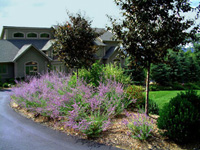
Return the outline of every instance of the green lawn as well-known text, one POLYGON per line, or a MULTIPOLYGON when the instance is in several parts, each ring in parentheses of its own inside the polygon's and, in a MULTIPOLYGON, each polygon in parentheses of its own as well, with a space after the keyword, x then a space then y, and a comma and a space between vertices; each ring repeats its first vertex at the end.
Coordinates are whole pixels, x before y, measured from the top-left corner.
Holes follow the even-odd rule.
MULTIPOLYGON (((162 108, 164 104, 169 102, 171 98, 175 97, 177 94, 178 93, 182 92, 180 91, 151 91, 150 94, 150 99, 151 99, 157 103, 160 109, 162 108)), ((197 90, 197 91, 200 96, 200 90, 197 90)), ((184 91, 183 89, 182 93, 184 91)))

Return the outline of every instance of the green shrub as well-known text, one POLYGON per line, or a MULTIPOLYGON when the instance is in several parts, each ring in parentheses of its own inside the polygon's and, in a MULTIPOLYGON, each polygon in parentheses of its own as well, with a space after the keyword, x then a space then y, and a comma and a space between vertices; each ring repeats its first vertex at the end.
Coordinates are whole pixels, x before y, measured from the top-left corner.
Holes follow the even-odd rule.
POLYGON ((7 88, 11 87, 11 84, 10 84, 6 82, 4 83, 3 84, 3 88, 7 88))
POLYGON ((15 79, 14 78, 10 78, 5 81, 8 83, 14 85, 15 83, 15 79))
POLYGON ((184 142, 188 141, 193 138, 195 138, 198 132, 198 123, 199 115, 198 111, 190 101, 192 101, 192 98, 189 97, 189 93, 187 92, 184 94, 179 94, 175 97, 171 99, 171 101, 167 104, 165 104, 163 108, 159 113, 160 117, 158 119, 157 124, 159 129, 164 129, 164 135, 165 135, 176 141, 180 142, 184 142))
POLYGON ((200 97, 197 93, 197 91, 191 90, 187 90, 189 91, 184 92, 186 93, 182 92, 179 94, 181 98, 186 99, 191 102, 194 107, 198 110, 200 116, 200 97))
POLYGON ((150 91, 156 91, 169 90, 173 90, 173 87, 171 86, 163 86, 155 84, 153 84, 149 86, 150 91))
POLYGON ((171 84, 171 85, 174 91, 175 90, 186 90, 187 88, 183 85, 185 84, 176 83, 175 83, 171 84))
POLYGON ((131 80, 130 76, 129 76, 124 73, 124 69, 119 66, 115 65, 115 66, 112 64, 106 64, 105 68, 104 66, 103 69, 103 73, 106 79, 110 79, 114 81, 114 80, 125 85, 128 84, 132 83, 131 82, 131 80))
MULTIPOLYGON (((144 90, 142 86, 130 85, 129 85, 126 90, 127 96, 132 98, 135 99, 136 99, 136 103, 132 104, 129 105, 129 108, 132 108, 137 107, 143 111, 144 111, 145 107, 145 99, 144 90)), ((149 99, 149 113, 154 114, 159 114, 159 108, 157 104, 153 100, 149 99)))
POLYGON ((200 90, 200 86, 198 84, 194 83, 186 83, 182 85, 187 89, 200 90))
MULTIPOLYGON (((96 87, 100 85, 99 84, 100 80, 103 80, 103 65, 98 61, 92 65, 90 69, 88 69, 88 70, 84 68, 80 69, 79 68, 78 74, 79 78, 83 79, 86 83, 96 87)), ((75 76, 77 76, 77 73, 75 73, 75 76)))
POLYGON ((150 114, 154 114, 158 115, 159 113, 159 108, 157 104, 157 103, 150 99, 149 100, 149 112, 150 114))
POLYGON ((129 85, 126 90, 127 96, 133 98, 131 99, 136 99, 136 103, 132 105, 128 106, 131 107, 135 106, 133 107, 138 106, 139 106, 143 104, 145 100, 145 98, 144 93, 143 95, 144 90, 142 86, 130 85, 129 85))
MULTIPOLYGON (((106 66, 104 66, 98 61, 92 65, 90 69, 88 69, 88 70, 84 68, 80 69, 79 70, 78 74, 79 78, 83 79, 86 83, 95 87, 99 86, 99 82, 101 81, 104 82, 108 79, 111 79, 112 81, 116 81, 123 84, 129 84, 131 81, 130 76, 124 74, 124 70, 120 67, 119 66, 115 66, 112 64, 106 64, 106 66)), ((77 75, 75 72, 75 76, 77 75)))

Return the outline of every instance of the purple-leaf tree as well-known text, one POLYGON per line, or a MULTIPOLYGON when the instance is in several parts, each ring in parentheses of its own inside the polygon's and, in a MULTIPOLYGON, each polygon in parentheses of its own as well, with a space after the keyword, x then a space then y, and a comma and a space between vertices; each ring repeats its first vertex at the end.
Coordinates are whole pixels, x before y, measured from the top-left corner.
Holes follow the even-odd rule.
POLYGON ((196 8, 192 7, 189 0, 114 0, 117 6, 121 9, 123 17, 120 21, 111 17, 109 17, 112 24, 112 30, 115 34, 117 39, 121 39, 124 49, 132 59, 134 63, 144 67, 147 71, 146 84, 146 97, 145 112, 148 116, 149 85, 149 80, 150 70, 151 64, 163 63, 168 53, 168 49, 177 50, 177 46, 186 44, 189 40, 194 38, 196 33, 199 29, 199 25, 195 25, 195 21, 199 18, 200 4, 196 8), (188 19, 184 15, 190 12, 196 13, 195 14, 192 19, 188 19))
POLYGON ((85 17, 80 14, 73 15, 68 12, 69 21, 68 21, 63 24, 58 24, 56 27, 54 32, 55 42, 53 46, 54 50, 54 55, 58 57, 59 60, 63 61, 66 65, 67 67, 74 68, 74 67, 78 68, 90 66, 94 60, 94 53, 96 53, 97 49, 98 48, 94 45, 94 41, 100 34, 96 32, 95 31, 91 26, 92 21, 88 21, 85 17))

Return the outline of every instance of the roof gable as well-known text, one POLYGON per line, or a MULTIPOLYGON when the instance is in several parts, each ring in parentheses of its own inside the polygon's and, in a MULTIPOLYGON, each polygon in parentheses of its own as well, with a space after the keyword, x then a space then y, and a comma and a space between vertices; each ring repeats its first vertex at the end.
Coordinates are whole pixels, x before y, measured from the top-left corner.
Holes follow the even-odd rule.
POLYGON ((24 45, 18 52, 14 58, 13 61, 15 61, 20 58, 23 54, 31 48, 32 48, 32 47, 47 59, 50 61, 52 60, 48 57, 41 51, 36 48, 31 44, 27 44, 29 45, 24 45))
POLYGON ((41 50, 44 51, 48 51, 52 46, 55 42, 55 40, 49 40, 42 48, 41 50))

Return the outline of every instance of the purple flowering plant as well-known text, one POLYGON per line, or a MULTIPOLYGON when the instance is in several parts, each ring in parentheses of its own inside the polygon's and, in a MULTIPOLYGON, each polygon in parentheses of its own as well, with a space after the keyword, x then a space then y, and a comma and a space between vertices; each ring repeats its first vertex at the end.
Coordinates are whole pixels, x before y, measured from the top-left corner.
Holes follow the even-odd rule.
POLYGON ((23 82, 19 83, 12 91, 11 99, 23 107, 27 108, 29 110, 34 111, 42 115, 57 119, 58 118, 64 119, 63 123, 64 125, 80 131, 90 137, 98 136, 101 132, 106 130, 111 123, 111 118, 120 113, 133 101, 127 98, 124 92, 122 84, 109 80, 103 83, 99 82, 99 86, 95 90, 90 86, 86 84, 83 80, 79 80, 71 76, 67 76, 62 73, 51 72, 40 76, 41 77, 33 77, 27 82, 23 82))
POLYGON ((141 140, 145 140, 150 137, 153 130, 153 120, 149 118, 146 114, 139 114, 141 113, 136 114, 132 114, 126 113, 127 117, 131 117, 131 120, 127 120, 125 119, 121 122, 126 125, 130 131, 130 132, 127 133, 127 134, 132 136, 133 138, 141 140))

